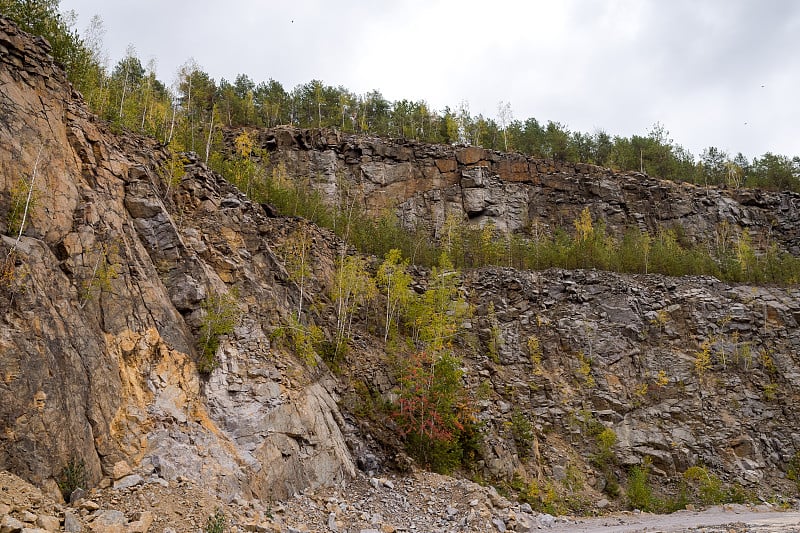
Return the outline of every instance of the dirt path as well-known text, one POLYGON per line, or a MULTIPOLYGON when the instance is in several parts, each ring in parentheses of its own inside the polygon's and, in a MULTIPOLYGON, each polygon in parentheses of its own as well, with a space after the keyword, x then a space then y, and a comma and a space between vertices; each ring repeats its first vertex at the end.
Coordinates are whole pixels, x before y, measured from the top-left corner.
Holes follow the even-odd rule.
POLYGON ((681 511, 667 515, 656 515, 647 513, 635 514, 623 514, 596 518, 578 519, 577 523, 563 524, 556 523, 550 531, 567 531, 579 533, 635 533, 642 532, 653 533, 657 532, 668 533, 690 532, 701 531, 705 533, 784 532, 800 533, 800 511, 781 512, 766 509, 760 510, 735 505, 722 507, 716 506, 703 511, 681 511))

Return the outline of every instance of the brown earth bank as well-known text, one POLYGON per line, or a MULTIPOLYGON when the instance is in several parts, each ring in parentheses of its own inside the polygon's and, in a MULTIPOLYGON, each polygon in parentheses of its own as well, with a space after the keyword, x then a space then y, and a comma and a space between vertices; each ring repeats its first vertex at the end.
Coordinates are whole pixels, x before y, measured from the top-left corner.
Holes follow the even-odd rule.
MULTIPOLYGON (((744 285, 702 276, 675 278, 581 270, 521 271, 491 267, 458 274, 457 296, 468 307, 453 342, 466 401, 479 429, 470 462, 455 469, 455 475, 497 487, 500 493, 467 480, 422 473, 402 478, 394 468, 415 469, 400 443, 397 424, 383 406, 396 397, 398 349, 384 342, 383 299, 354 312, 348 352, 339 361, 300 351, 285 340, 287 328, 319 328, 324 341, 332 342, 338 327, 333 291, 337 258, 347 248, 330 232, 297 219, 269 214, 191 154, 174 154, 151 138, 113 133, 91 113, 47 53, 47 46, 0 17, 0 394, 0 468, 36 485, 30 502, 0 513, 30 526, 42 515, 65 521, 67 508, 56 505, 72 471, 87 491, 69 511, 84 528, 131 531, 149 527, 190 531, 205 527, 218 506, 235 527, 356 530, 472 530, 577 526, 551 515, 621 511, 630 507, 630 474, 647 463, 650 483, 658 497, 677 497, 687 477, 740 499, 795 506, 800 458, 800 288, 744 285), (203 341, 212 316, 236 318, 218 337, 206 373, 198 370, 208 358, 203 341), (32 191, 23 234, 13 231, 11 214, 22 192, 32 191), (286 258, 303 235, 304 276, 300 281, 286 258)), ((398 212, 434 224, 449 202, 474 221, 503 215, 506 226, 573 219, 585 204, 599 217, 649 225, 679 219, 702 235, 716 222, 726 221, 737 230, 770 226, 781 247, 797 253, 797 195, 697 188, 587 167, 570 167, 463 147, 428 146, 283 128, 260 136, 275 165, 283 160, 290 177, 336 184, 342 173, 357 173, 370 208, 389 205, 369 198, 396 198, 398 212), (516 187, 520 201, 501 195, 516 187), (522 219, 507 218, 518 205, 522 219)), ((409 267, 413 292, 423 294, 436 280, 428 269, 409 267)), ((382 258, 363 258, 372 277, 382 258)))

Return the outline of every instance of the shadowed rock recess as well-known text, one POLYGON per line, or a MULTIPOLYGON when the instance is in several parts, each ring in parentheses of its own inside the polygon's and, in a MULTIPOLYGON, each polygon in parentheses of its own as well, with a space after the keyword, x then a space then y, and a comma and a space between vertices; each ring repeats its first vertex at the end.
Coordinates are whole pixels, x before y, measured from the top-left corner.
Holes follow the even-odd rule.
MULTIPOLYGON (((153 139, 113 132, 92 114, 47 53, 47 43, 21 32, 0 16, 0 355, 0 466, 56 496, 64 465, 83 463, 89 485, 126 479, 123 464, 149 479, 193 480, 223 500, 284 498, 302 490, 341 485, 357 475, 356 459, 369 470, 391 462, 395 452, 380 447, 391 440, 339 405, 359 380, 388 399, 397 381, 381 335, 364 314, 356 316, 352 343, 339 375, 297 356, 273 336, 301 306, 305 322, 317 324, 330 341, 336 326, 330 290, 338 240, 328 231, 310 227, 309 271, 302 290, 276 252, 301 221, 270 216, 190 154, 184 156, 184 173, 170 173, 170 153, 153 139), (220 337, 219 366, 205 377, 197 373, 198 347, 208 301, 233 301, 237 318, 234 330, 220 337), (33 179, 33 202, 19 240, 7 214, 33 179)), ((481 425, 481 443, 473 474, 508 485, 516 480, 561 483, 599 502, 610 478, 625 479, 626 469, 650 457, 654 476, 667 481, 695 465, 765 495, 794 493, 786 470, 800 449, 800 294, 798 288, 727 285, 711 277, 674 278, 589 271, 485 269, 464 272, 461 290, 474 309, 455 345, 463 361, 464 381, 481 425), (598 427, 614 430, 613 459, 598 466, 598 427), (531 424, 525 439, 513 431, 522 418, 531 424), (538 340, 540 355, 532 354, 531 338, 538 340)), ((569 226, 585 206, 613 232, 681 225, 688 239, 711 242, 720 223, 770 236, 783 250, 800 255, 799 195, 748 190, 729 191, 668 182, 637 174, 618 174, 597 167, 538 160, 471 147, 440 146, 290 128, 259 132, 259 143, 270 152, 270 165, 283 164, 289 178, 307 177, 332 200, 345 185, 374 213, 392 207, 404 223, 438 229, 450 213, 508 230, 569 226)), ((413 268, 417 286, 425 287, 427 271, 413 268)))

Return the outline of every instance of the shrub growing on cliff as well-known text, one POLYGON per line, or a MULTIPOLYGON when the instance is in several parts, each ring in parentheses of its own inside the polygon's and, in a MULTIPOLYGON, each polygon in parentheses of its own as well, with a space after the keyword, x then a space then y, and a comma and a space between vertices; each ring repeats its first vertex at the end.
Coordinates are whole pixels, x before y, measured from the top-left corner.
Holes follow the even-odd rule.
POLYGON ((411 328, 413 340, 418 345, 436 352, 446 349, 455 337, 463 321, 470 313, 470 306, 459 293, 460 273, 454 269, 447 255, 443 253, 440 257, 438 266, 433 268, 429 277, 430 281, 427 290, 409 305, 406 320, 407 324, 411 328))
POLYGON ((24 227, 30 212, 36 205, 38 196, 33 186, 33 182, 34 174, 33 178, 20 178, 11 186, 11 203, 6 218, 7 230, 7 234, 15 238, 24 231, 24 227))
POLYGON ((366 261, 358 256, 342 256, 337 261, 332 298, 335 305, 337 318, 336 337, 334 349, 334 359, 338 359, 343 352, 351 335, 353 317, 357 309, 374 299, 377 293, 377 288, 374 280, 366 270, 366 261))
POLYGON ((291 314, 284 325, 277 328, 271 333, 271 338, 276 341, 287 340, 294 353, 304 361, 309 367, 317 366, 317 356, 321 354, 331 365, 333 371, 338 371, 340 359, 344 354, 337 354, 335 343, 326 343, 324 333, 321 328, 313 324, 307 325, 301 322, 297 315, 291 314))
POLYGON ((203 374, 210 374, 219 364, 216 354, 220 341, 220 337, 232 333, 240 315, 236 300, 236 295, 232 293, 213 293, 200 305, 204 313, 201 322, 198 343, 199 358, 197 363, 198 371, 203 374))
POLYGON ((523 458, 530 456, 533 446, 535 438, 534 429, 533 425, 523 412, 516 408, 512 414, 510 424, 513 439, 520 457, 523 458))
POLYGON ((226 517, 221 509, 217 509, 214 514, 208 517, 205 528, 205 533, 224 533, 226 529, 227 521, 226 517))
POLYGON ((753 499, 739 484, 725 484, 718 476, 701 466, 694 466, 687 469, 683 474, 684 488, 689 499, 704 505, 716 505, 724 503, 745 503, 753 499))
POLYGON ((86 488, 86 476, 85 465, 83 460, 72 458, 62 469, 57 484, 65 500, 69 503, 72 492, 79 488, 86 488))
POLYGON ((800 450, 794 454, 788 465, 787 474, 787 478, 794 482, 796 485, 798 493, 800 493, 800 450))
POLYGON ((402 252, 395 248, 386 253, 385 259, 377 270, 376 280, 386 297, 385 327, 384 334, 384 342, 388 342, 390 334, 397 329, 397 323, 401 314, 405 311, 412 298, 410 287, 412 280, 411 276, 407 273, 408 261, 403 261, 402 252))
POLYGON ((394 416, 400 435, 405 439, 407 451, 424 466, 438 472, 450 472, 459 465, 465 454, 465 441, 470 439, 474 430, 472 416, 466 405, 465 391, 461 381, 462 376, 461 361, 455 356, 447 352, 436 355, 428 351, 413 353, 401 366, 394 416))
POLYGON ((664 502, 655 496, 652 488, 649 483, 649 473, 651 461, 647 456, 641 465, 635 466, 631 469, 628 479, 627 495, 630 508, 637 509, 648 512, 661 512, 664 508, 664 502))

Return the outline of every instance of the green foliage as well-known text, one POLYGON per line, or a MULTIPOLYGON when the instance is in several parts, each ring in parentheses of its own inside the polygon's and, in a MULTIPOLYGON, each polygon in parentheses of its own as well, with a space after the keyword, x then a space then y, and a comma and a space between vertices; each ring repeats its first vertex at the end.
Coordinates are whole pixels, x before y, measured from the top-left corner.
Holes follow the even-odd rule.
POLYGON ((390 335, 396 331, 400 315, 406 311, 407 307, 412 300, 413 294, 410 289, 412 278, 407 272, 408 261, 402 261, 402 254, 400 250, 395 248, 386 253, 385 259, 378 268, 376 279, 378 286, 385 292, 386 300, 384 342, 388 342, 390 335))
POLYGON ((29 218, 31 212, 35 207, 38 201, 38 193, 33 187, 32 178, 20 177, 17 181, 13 183, 10 190, 11 196, 11 201, 8 212, 6 216, 7 235, 15 237, 24 231, 23 220, 26 210, 29 218))
POLYGON ((0 267, 0 289, 11 289, 16 281, 23 275, 18 267, 17 263, 22 263, 16 251, 12 249, 5 256, 0 267))
POLYGON ((382 397, 380 393, 362 380, 356 380, 352 382, 352 390, 344 394, 343 401, 348 410, 358 417, 363 419, 376 420, 385 415, 390 415, 394 410, 394 405, 382 397))
POLYGON ((798 493, 800 494, 800 451, 797 451, 790 460, 788 465, 787 472, 787 478, 795 483, 797 488, 798 493))
POLYGON ((556 485, 552 480, 532 480, 527 482, 517 474, 514 474, 509 487, 516 492, 519 501, 529 504, 536 512, 547 513, 555 515, 564 514, 570 510, 564 499, 559 494, 557 490, 556 485))
POLYGON ((65 500, 69 502, 71 493, 78 488, 87 488, 87 483, 85 465, 83 460, 72 458, 62 469, 57 484, 65 500))
POLYGON ((631 470, 628 479, 627 494, 629 506, 633 509, 638 509, 647 512, 661 512, 664 508, 664 502, 655 496, 649 482, 650 460, 648 456, 640 466, 634 466, 631 470))
POLYGON ((578 364, 578 374, 581 376, 584 386, 590 389, 595 387, 596 383, 591 373, 591 359, 584 355, 582 351, 577 354, 578 364))
POLYGON ((209 516, 206 523, 205 530, 204 528, 205 533, 223 533, 226 531, 227 521, 226 517, 222 510, 218 508, 213 515, 209 516))
POLYGON ((694 368, 695 372, 701 379, 705 374, 712 366, 711 354, 711 347, 712 341, 706 340, 701 345, 699 350, 695 353, 694 364, 694 368))
POLYGON ((429 285, 425 292, 410 305, 407 314, 406 321, 412 332, 413 340, 418 344, 436 353, 441 351, 448 347, 459 330, 464 319, 468 316, 470 309, 465 299, 459 294, 460 278, 459 272, 454 269, 445 253, 440 256, 439 265, 433 268, 429 278, 429 285))
POLYGON ((255 146, 256 139, 245 130, 234 139, 234 153, 227 158, 223 156, 222 152, 216 151, 210 155, 209 166, 222 175, 252 200, 258 202, 267 202, 269 196, 267 184, 265 180, 265 166, 270 158, 266 151, 255 146))
POLYGON ((542 358, 543 354, 541 344, 539 338, 535 335, 529 336, 526 344, 527 346, 531 362, 533 366, 533 371, 534 375, 540 375, 543 373, 542 364, 542 358))
POLYGON ((613 451, 613 447, 617 441, 617 437, 614 431, 610 428, 605 428, 596 435, 596 441, 599 452, 598 451, 599 456, 604 462, 608 462, 612 461, 614 456, 613 451))
POLYGON ((703 505, 716 505, 726 503, 746 503, 753 500, 753 496, 749 494, 739 485, 725 485, 720 478, 703 467, 699 466, 694 466, 687 469, 682 476, 690 500, 695 501, 703 505))
MULTIPOLYGON (((285 326, 278 327, 273 332, 271 337, 275 340, 279 340, 283 339, 288 340, 292 349, 296 355, 302 359, 308 366, 313 367, 317 365, 318 350, 322 350, 322 345, 324 341, 324 333, 321 328, 315 325, 307 325, 302 323, 296 314, 292 314, 285 326)), ((334 362, 338 364, 338 358, 334 348, 334 362)))
POLYGON ((465 452, 476 447, 477 437, 472 415, 468 408, 462 380, 461 361, 453 354, 446 352, 435 355, 430 352, 416 352, 401 363, 395 410, 393 416, 400 434, 405 440, 407 451, 424 466, 438 472, 449 473, 466 459, 465 452))
POLYGON ((579 494, 584 485, 578 469, 571 465, 566 465, 567 477, 562 484, 549 479, 536 479, 527 481, 518 474, 514 474, 508 486, 511 490, 515 492, 520 502, 528 503, 534 511, 556 515, 561 515, 570 513, 579 514, 584 514, 589 511, 591 504, 579 494))
POLYGON ((521 410, 516 409, 512 414, 511 419, 511 431, 518 453, 521 458, 529 457, 534 443, 535 437, 533 425, 521 410))
POLYGON ((185 174, 185 166, 189 161, 181 154, 168 147, 169 158, 166 162, 164 172, 164 177, 167 188, 167 197, 170 192, 176 190, 182 178, 185 174))
POLYGON ((367 271, 366 259, 358 256, 344 256, 337 259, 337 269, 335 275, 332 298, 336 309, 337 322, 335 346, 335 358, 341 355, 343 350, 351 336, 353 315, 359 307, 365 305, 377 296, 377 289, 375 281, 367 271))
POLYGON ((593 418, 590 413, 584 414, 583 423, 586 431, 594 437, 597 452, 591 456, 591 461, 599 470, 602 474, 606 482, 603 491, 608 495, 612 497, 617 497, 619 493, 619 484, 613 468, 617 465, 617 459, 614 453, 613 448, 617 441, 616 433, 610 428, 605 427, 598 421, 593 418))
MULTIPOLYGON (((461 142, 498 150, 516 150, 535 157, 608 166, 621 171, 637 171, 673 180, 686 180, 705 185, 750 186, 799 191, 800 187, 800 158, 767 153, 750 161, 739 153, 734 157, 712 146, 703 151, 699 159, 671 139, 664 125, 656 122, 645 135, 613 136, 601 130, 591 134, 570 130, 567 125, 552 121, 542 124, 536 119, 515 120, 509 104, 499 105, 497 118, 471 115, 467 103, 456 109, 433 110, 425 101, 399 100, 391 103, 376 89, 361 95, 313 79, 288 91, 277 81, 272 79, 256 83, 245 74, 238 74, 233 83, 221 78, 218 82, 191 60, 180 68, 175 93, 154 76, 155 61, 144 67, 132 47, 109 73, 102 65, 102 21, 96 18, 84 38, 74 30, 75 13, 59 13, 59 0, 0 0, 0 11, 19 23, 24 30, 46 37, 52 45, 54 58, 65 66, 69 78, 85 96, 95 112, 117 126, 150 134, 182 150, 196 151, 208 162, 215 129, 222 125, 230 127, 271 127, 278 124, 339 129, 346 132, 400 137, 435 143, 461 142)), ((404 246, 400 246, 406 256, 418 261, 404 246)), ((382 256, 396 244, 375 253, 382 256)))
POLYGON ((240 315, 235 292, 227 293, 211 293, 201 305, 203 312, 200 327, 200 335, 198 342, 199 359, 197 363, 198 371, 203 374, 210 374, 219 364, 216 354, 219 347, 220 337, 232 333, 240 315))
POLYGON ((763 241, 757 248, 748 232, 736 237, 730 227, 721 227, 716 247, 687 244, 680 227, 669 229, 662 228, 654 235, 636 228, 629 228, 619 240, 608 234, 602 221, 594 224, 588 210, 584 209, 574 222, 572 236, 563 228, 549 235, 534 227, 528 229, 527 234, 506 235, 488 226, 479 228, 453 221, 452 228, 445 222, 443 246, 450 251, 455 265, 466 268, 479 267, 489 264, 513 266, 517 268, 540 270, 554 267, 567 269, 590 268, 633 273, 657 273, 676 276, 691 275, 712 275, 726 281, 791 284, 800 280, 800 259, 778 251, 776 246, 763 241))
POLYGON ((502 345, 503 340, 501 335, 501 331, 494 307, 494 302, 490 302, 487 309, 487 318, 490 328, 490 334, 487 346, 489 358, 495 363, 500 363, 499 350, 502 345))
POLYGON ((674 511, 685 508, 690 503, 701 505, 717 505, 727 503, 748 503, 756 498, 738 484, 728 485, 723 483, 721 479, 702 466, 694 466, 687 469, 682 476, 677 495, 670 497, 658 497, 649 482, 649 475, 651 460, 648 456, 640 466, 633 467, 629 473, 627 493, 630 507, 644 511, 661 513, 674 511))
POLYGON ((278 248, 278 252, 282 257, 284 266, 291 281, 295 282, 299 288, 298 307, 296 313, 298 317, 302 314, 305 295, 305 284, 306 280, 311 274, 310 257, 313 240, 311 234, 311 229, 307 222, 303 221, 300 225, 278 248))
POLYGON ((717 246, 711 249, 705 246, 687 244, 680 228, 658 230, 654 235, 636 228, 629 228, 619 240, 608 234, 602 221, 594 222, 588 209, 583 210, 573 224, 573 237, 564 228, 548 235, 532 227, 527 235, 502 233, 491 224, 476 228, 450 216, 444 223, 439 245, 430 239, 428 231, 422 229, 406 230, 390 211, 376 218, 366 213, 346 190, 336 206, 329 206, 308 180, 290 179, 281 163, 274 167, 270 177, 262 168, 266 156, 250 157, 247 172, 216 163, 222 156, 213 155, 212 162, 230 179, 249 191, 252 199, 271 202, 281 214, 301 217, 334 231, 361 252, 385 257, 395 249, 401 254, 393 260, 399 265, 403 256, 415 264, 435 266, 444 251, 456 267, 467 268, 496 265, 539 270, 550 268, 593 268, 632 273, 657 273, 676 276, 691 275, 712 275, 728 281, 783 283, 794 283, 800 280, 800 259, 779 251, 775 245, 761 243, 757 248, 748 232, 736 237, 729 228, 722 228, 717 246))
POLYGON ((111 290, 113 280, 118 278, 119 274, 117 264, 113 261, 118 252, 118 244, 114 243, 104 243, 95 246, 91 252, 97 256, 93 266, 91 275, 83 283, 83 298, 82 305, 95 297, 111 290))

